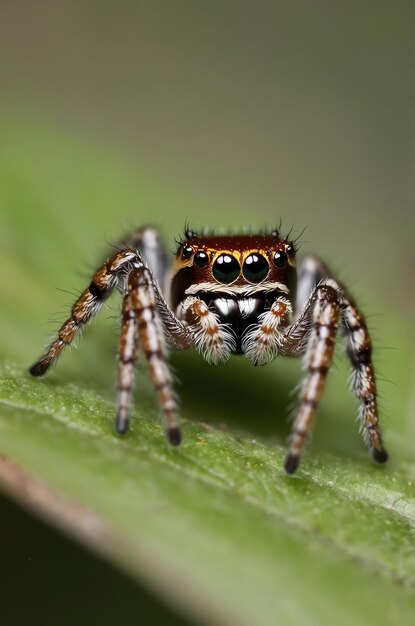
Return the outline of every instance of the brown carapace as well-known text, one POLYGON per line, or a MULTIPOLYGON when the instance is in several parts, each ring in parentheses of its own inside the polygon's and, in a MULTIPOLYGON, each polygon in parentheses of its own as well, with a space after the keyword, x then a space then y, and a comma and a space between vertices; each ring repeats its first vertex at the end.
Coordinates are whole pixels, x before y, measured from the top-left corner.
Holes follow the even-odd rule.
POLYGON ((243 355, 254 365, 265 365, 280 355, 304 358, 306 374, 300 390, 299 406, 294 419, 290 444, 284 467, 290 475, 298 468, 307 437, 312 429, 331 363, 339 329, 344 336, 353 373, 353 390, 360 404, 360 420, 363 437, 375 461, 383 464, 387 459, 379 426, 376 385, 371 356, 371 342, 364 318, 343 285, 335 279, 321 261, 313 257, 306 257, 297 264, 295 242, 281 236, 277 229, 267 234, 225 236, 203 235, 187 230, 179 244, 172 268, 167 262, 167 256, 156 230, 150 227, 139 230, 122 241, 117 252, 98 269, 87 288, 73 305, 71 314, 46 352, 30 369, 32 376, 44 375, 82 327, 92 318, 115 289, 122 293, 122 321, 119 345, 117 433, 127 433, 136 359, 140 350, 144 354, 165 420, 167 438, 173 446, 181 442, 177 402, 166 357, 166 348, 183 350, 195 347, 210 364, 221 364, 233 354, 243 355))

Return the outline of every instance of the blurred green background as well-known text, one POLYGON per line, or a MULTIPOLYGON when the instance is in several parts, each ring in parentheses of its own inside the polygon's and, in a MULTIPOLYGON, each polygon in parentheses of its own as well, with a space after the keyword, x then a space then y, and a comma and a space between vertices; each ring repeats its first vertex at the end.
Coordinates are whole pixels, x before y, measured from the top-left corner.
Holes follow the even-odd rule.
MULTIPOLYGON (((130 1, 2 1, 0 7, 0 264, 2 275, 1 356, 27 366, 37 355, 41 344, 57 325, 45 323, 58 308, 65 310, 73 297, 54 288, 79 289, 111 243, 133 227, 150 222, 160 225, 170 250, 187 217, 194 228, 205 226, 228 229, 282 225, 298 234, 305 228, 301 253, 319 253, 352 289, 368 316, 378 349, 377 362, 384 379, 381 389, 389 439, 403 435, 413 453, 415 429, 411 414, 412 333, 409 326, 413 312, 413 207, 414 5, 410 2, 358 2, 130 1)), ((77 551, 73 569, 90 567, 93 576, 122 587, 133 612, 145 604, 153 618, 162 608, 104 563, 68 543, 3 500, 0 506, 0 528, 6 538, 10 527, 19 530, 7 544, 0 581, 16 599, 18 587, 30 587, 34 571, 24 565, 40 547, 52 556, 77 551), (17 534, 28 540, 24 557, 16 556, 17 534), (16 578, 6 576, 4 563, 20 564, 16 578)), ((93 333, 88 333, 79 352, 61 363, 59 379, 82 380, 112 390, 112 351, 117 343, 114 329, 108 338, 108 321, 102 319, 93 333)), ((330 444, 337 426, 327 422, 313 445, 341 452, 360 444, 352 422, 344 437, 330 444)), ((226 403, 228 384, 238 394, 237 382, 199 364, 199 377, 210 376, 226 403)), ((265 409, 267 386, 273 376, 262 371, 249 374, 259 390, 251 396, 265 409)), ((281 377, 283 389, 292 387, 296 365, 279 363, 273 371, 281 377)), ((194 376, 194 361, 185 357, 174 362, 184 384, 194 376)), ((46 560, 40 573, 47 588, 57 576, 46 560)), ((212 408, 206 399, 206 413, 220 422, 228 409, 212 408)), ((87 614, 94 606, 92 597, 79 599, 87 614)), ((198 406, 183 384, 184 404, 198 406)), ((235 372, 248 377, 246 365, 234 363, 235 372)), ((273 430, 266 420, 257 426, 259 434, 273 430)), ((250 406, 241 417, 243 427, 249 428, 250 406)), ((113 623, 104 605, 100 623, 113 623)), ((346 369, 339 365, 339 377, 344 380, 346 369)), ((174 619, 166 612, 159 620, 174 619)), ((51 606, 46 597, 41 610, 51 606)), ((118 315, 116 303, 109 314, 118 315)), ((60 311, 52 319, 63 320, 60 311)))

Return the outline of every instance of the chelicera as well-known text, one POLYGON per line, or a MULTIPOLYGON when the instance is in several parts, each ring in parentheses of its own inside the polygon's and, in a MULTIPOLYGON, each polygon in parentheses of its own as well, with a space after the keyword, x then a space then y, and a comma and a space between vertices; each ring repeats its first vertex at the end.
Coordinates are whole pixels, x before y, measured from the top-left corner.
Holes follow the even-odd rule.
POLYGON ((363 437, 375 461, 382 463, 387 460, 379 425, 376 384, 371 355, 371 342, 365 321, 345 287, 331 275, 326 266, 316 257, 306 257, 297 263, 295 243, 281 236, 278 230, 257 235, 204 235, 186 230, 171 268, 157 232, 154 228, 143 228, 122 241, 117 252, 98 269, 87 288, 73 305, 71 314, 46 352, 30 369, 32 376, 44 375, 85 324, 91 320, 115 289, 122 293, 122 320, 119 344, 117 433, 122 434, 128 430, 135 361, 140 350, 145 357, 165 421, 167 437, 172 446, 181 442, 177 402, 166 357, 167 348, 181 350, 194 348, 211 364, 218 365, 234 354, 245 356, 253 365, 265 365, 280 356, 303 357, 306 373, 300 392, 299 405, 294 419, 289 447, 284 466, 288 473, 296 472, 307 437, 312 429, 333 356, 338 331, 344 335, 353 373, 353 391, 360 404, 359 415, 363 437))

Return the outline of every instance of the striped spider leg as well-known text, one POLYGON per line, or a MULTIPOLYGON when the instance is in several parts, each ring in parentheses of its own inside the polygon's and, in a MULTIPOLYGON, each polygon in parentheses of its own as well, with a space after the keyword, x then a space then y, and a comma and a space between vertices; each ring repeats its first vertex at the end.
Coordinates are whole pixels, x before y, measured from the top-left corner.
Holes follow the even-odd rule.
POLYGON ((69 319, 64 322, 58 334, 45 353, 30 369, 32 376, 40 376, 46 373, 57 360, 66 346, 71 344, 79 330, 96 315, 104 302, 117 287, 123 293, 122 322, 119 344, 118 379, 118 409, 116 421, 116 431, 121 434, 128 431, 128 415, 134 378, 134 366, 137 356, 137 348, 141 349, 146 358, 151 379, 156 390, 165 419, 168 438, 173 445, 178 445, 181 438, 177 415, 177 403, 173 392, 171 375, 165 359, 165 341, 177 349, 185 349, 194 346, 193 336, 184 323, 177 319, 169 308, 151 271, 144 261, 145 253, 151 258, 149 251, 153 250, 152 265, 155 273, 162 281, 164 277, 164 256, 156 231, 146 227, 118 245, 121 249, 103 264, 95 273, 88 288, 84 291, 72 307, 69 319), (130 249, 130 245, 140 246, 142 252, 130 249))
MULTIPOLYGON (((129 412, 134 376, 134 367, 137 356, 137 344, 145 355, 151 379, 157 394, 161 409, 164 414, 167 436, 172 445, 179 445, 181 438, 178 416, 177 400, 173 391, 171 374, 166 359, 166 349, 161 317, 159 310, 163 305, 168 308, 160 296, 158 306, 155 293, 158 288, 149 269, 140 262, 137 256, 126 278, 127 285, 122 307, 122 323, 119 347, 118 389, 119 393, 116 429, 120 435, 128 431, 129 412)), ((181 321, 176 320, 175 344, 177 348, 180 339, 182 349, 192 346, 191 336, 181 321)))
POLYGON ((344 287, 329 275, 327 268, 318 260, 312 257, 307 257, 300 266, 297 302, 298 308, 301 312, 297 320, 282 332, 278 341, 281 354, 288 356, 298 356, 305 353, 306 378, 301 387, 300 405, 295 418, 289 451, 285 463, 285 468, 288 473, 293 473, 298 467, 306 439, 314 424, 317 408, 323 392, 328 371, 331 366, 337 334, 340 328, 346 340, 347 353, 351 363, 353 374, 353 390, 356 397, 360 402, 360 416, 362 435, 375 461, 382 463, 387 461, 388 456, 383 444, 379 424, 376 383, 371 356, 372 348, 369 333, 364 319, 344 287))

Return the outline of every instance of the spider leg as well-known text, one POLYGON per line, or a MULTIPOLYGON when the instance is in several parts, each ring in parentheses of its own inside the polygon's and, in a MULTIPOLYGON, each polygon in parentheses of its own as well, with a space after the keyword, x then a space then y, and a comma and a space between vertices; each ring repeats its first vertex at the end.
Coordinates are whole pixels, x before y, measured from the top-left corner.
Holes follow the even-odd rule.
MULTIPOLYGON (((157 307, 164 328, 165 338, 169 347, 179 350, 183 350, 194 347, 192 335, 183 322, 176 317, 166 302, 167 284, 169 276, 169 265, 165 248, 156 229, 152 227, 143 227, 129 234, 118 243, 117 248, 137 250, 150 271, 157 307)), ((124 276, 120 276, 118 287, 123 295, 125 290, 124 276)))
POLYGON ((119 249, 127 249, 138 250, 145 261, 153 276, 164 294, 166 290, 166 283, 169 267, 166 250, 161 240, 158 231, 153 227, 147 226, 139 229, 129 234, 118 243, 116 247, 119 249))
POLYGON ((312 322, 313 309, 311 300, 316 288, 318 284, 323 284, 324 280, 328 275, 328 271, 326 267, 318 258, 312 256, 308 256, 299 261, 298 272, 298 281, 294 319, 294 323, 283 331, 277 338, 278 348, 279 353, 285 356, 299 357, 304 355, 306 351, 312 322))
POLYGON ((288 338, 288 345, 291 350, 300 336, 307 336, 307 345, 306 362, 307 374, 300 393, 300 405, 294 421, 289 451, 286 458, 284 466, 287 473, 291 474, 295 472, 298 467, 307 436, 311 431, 314 424, 317 408, 323 392, 328 372, 332 361, 340 316, 340 307, 338 293, 332 286, 320 285, 315 289, 298 321, 287 330, 286 337, 281 340, 281 344, 286 354, 290 353, 284 345, 284 339, 288 338), (293 343, 293 337, 297 339, 293 343))
POLYGON ((118 252, 105 262, 103 266, 96 271, 89 286, 76 301, 72 307, 70 316, 61 327, 56 338, 50 345, 45 353, 29 370, 33 376, 43 376, 60 356, 65 347, 71 344, 79 330, 95 316, 104 302, 111 294, 117 285, 119 276, 137 256, 136 252, 128 249, 118 252))
POLYGON ((352 388, 356 397, 360 402, 360 419, 363 438, 375 461, 382 463, 387 462, 388 456, 383 444, 379 423, 376 380, 372 360, 372 346, 371 341, 365 320, 354 302, 342 287, 341 309, 343 326, 342 327, 346 342, 346 348, 352 367, 352 388))
POLYGON ((132 384, 132 369, 135 356, 135 350, 129 347, 135 338, 135 323, 140 347, 146 358, 151 379, 155 388, 161 408, 164 414, 168 439, 172 445, 179 445, 181 436, 177 412, 177 405, 172 386, 172 377, 165 359, 165 349, 161 319, 158 313, 154 285, 150 271, 146 266, 132 268, 128 276, 127 291, 123 305, 123 331, 120 346, 125 338, 125 342, 120 350, 120 368, 119 409, 117 417, 117 432, 125 432, 128 426, 128 407, 132 384), (127 363, 122 362, 125 353, 127 363))
POLYGON ((316 257, 312 256, 307 256, 299 261, 297 275, 298 273, 298 282, 296 300, 296 307, 297 315, 301 314, 308 302, 311 294, 317 285, 323 281, 329 274, 328 268, 324 265, 322 261, 316 257))
POLYGON ((208 308, 208 305, 199 298, 195 296, 188 296, 182 306, 182 314, 188 323, 192 338, 192 345, 200 352, 207 362, 216 365, 222 363, 227 360, 236 347, 236 343, 233 331, 232 331, 227 324, 220 323, 219 316, 208 308))
MULTIPOLYGON (((376 381, 371 357, 372 346, 365 319, 343 285, 332 277, 323 263, 314 257, 307 257, 299 269, 299 288, 297 294, 297 306, 302 309, 295 323, 284 331, 279 347, 281 354, 292 356, 300 356, 306 352, 310 355, 315 349, 312 344, 315 340, 315 312, 313 315, 313 301, 318 290, 324 287, 335 290, 340 308, 340 320, 342 332, 346 339, 347 353, 351 362, 353 374, 353 391, 360 403, 360 418, 364 440, 370 450, 375 461, 382 463, 387 462, 388 456, 383 444, 378 415, 376 381), (307 290, 315 288, 307 302, 306 298, 307 290)), ((290 464, 296 469, 299 459, 296 466, 293 460, 290 464)))
POLYGON ((307 289, 321 282, 334 288, 338 292, 341 310, 341 328, 346 340, 346 350, 352 366, 352 391, 360 403, 359 417, 364 441, 370 450, 375 461, 382 463, 387 462, 388 456, 383 444, 379 423, 376 381, 372 360, 372 344, 365 320, 352 298, 343 284, 331 277, 328 268, 318 259, 314 257, 306 257, 299 268, 299 278, 298 303, 301 307, 301 300, 306 297, 307 289))
POLYGON ((120 434, 124 434, 128 431, 129 423, 129 411, 131 400, 132 391, 135 375, 135 363, 137 359, 137 346, 138 342, 137 321, 136 316, 131 299, 131 288, 128 286, 128 290, 123 299, 122 312, 122 323, 119 341, 118 360, 118 378, 117 382, 118 392, 118 408, 115 429, 120 434))

